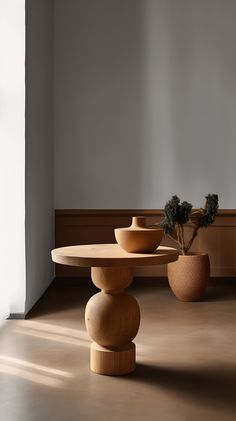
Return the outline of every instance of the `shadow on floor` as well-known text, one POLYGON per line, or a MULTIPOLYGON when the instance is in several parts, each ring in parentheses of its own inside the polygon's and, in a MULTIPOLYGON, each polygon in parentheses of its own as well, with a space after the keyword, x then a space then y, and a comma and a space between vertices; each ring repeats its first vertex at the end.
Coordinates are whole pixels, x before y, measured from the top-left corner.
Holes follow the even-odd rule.
POLYGON ((214 366, 207 366, 192 368, 184 367, 159 367, 152 365, 148 365, 137 363, 135 372, 126 376, 127 379, 145 383, 151 385, 160 387, 173 391, 184 398, 206 406, 214 405, 220 409, 232 409, 236 410, 236 367, 214 366))
POLYGON ((53 283, 30 311, 27 315, 25 319, 31 319, 41 317, 48 315, 73 309, 77 310, 84 309, 88 301, 92 295, 93 295, 100 291, 94 286, 60 286, 55 286, 53 283))
MULTIPOLYGON (((44 294, 28 314, 27 314, 26 319, 30 319, 36 317, 41 317, 55 313, 76 309, 78 310, 82 308, 85 309, 86 304, 90 297, 101 291, 95 287, 89 279, 81 279, 81 284, 78 283, 79 279, 73 280, 63 280, 63 282, 56 281, 52 283, 44 294)), ((236 293, 235 282, 231 279, 225 279, 219 280, 211 280, 210 284, 205 294, 199 302, 227 301, 232 300, 236 300, 236 293)), ((173 298, 173 302, 177 301, 175 297, 168 285, 167 280, 157 281, 156 285, 147 280, 147 288, 142 279, 142 283, 140 280, 133 284, 125 291, 129 294, 136 296, 137 298, 146 294, 150 294, 152 290, 154 294, 157 292, 165 292, 173 298)))
POLYGON ((227 279, 215 279, 211 280, 209 285, 201 301, 224 301, 235 300, 236 298, 235 278, 229 278, 227 279))

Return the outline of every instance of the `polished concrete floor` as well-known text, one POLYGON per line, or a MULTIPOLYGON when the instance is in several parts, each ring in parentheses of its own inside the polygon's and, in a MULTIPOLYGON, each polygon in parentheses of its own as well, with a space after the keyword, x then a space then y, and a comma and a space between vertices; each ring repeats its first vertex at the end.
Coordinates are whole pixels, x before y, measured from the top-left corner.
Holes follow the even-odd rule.
POLYGON ((236 284, 232 281, 224 286, 218 282, 209 288, 207 294, 201 302, 191 303, 178 302, 166 286, 147 287, 141 286, 131 287, 130 291, 139 301, 142 317, 139 333, 135 340, 137 347, 137 367, 135 373, 121 377, 111 377, 94 374, 89 369, 89 350, 90 340, 86 332, 84 322, 84 310, 87 300, 95 292, 91 288, 72 286, 52 286, 48 291, 28 320, 10 320, 1 328, 0 339, 0 421, 108 421, 134 421, 140 420, 181 421, 208 420, 221 421, 236 420, 236 284))

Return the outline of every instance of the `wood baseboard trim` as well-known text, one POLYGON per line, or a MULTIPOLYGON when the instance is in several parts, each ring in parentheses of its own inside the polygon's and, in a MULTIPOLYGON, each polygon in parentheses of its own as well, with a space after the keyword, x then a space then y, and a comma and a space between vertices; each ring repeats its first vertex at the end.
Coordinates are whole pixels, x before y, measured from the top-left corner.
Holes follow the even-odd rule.
POLYGON ((8 318, 7 320, 24 320, 26 317, 25 313, 11 313, 8 318))
MULTIPOLYGON (((55 247, 60 247, 80 244, 115 243, 114 230, 115 227, 122 227, 130 225, 132 216, 139 215, 147 217, 147 223, 151 225, 162 220, 163 216, 163 209, 104 209, 57 209, 55 212, 55 247)), ((214 277, 236 277, 236 209, 220 209, 214 223, 206 229, 202 227, 195 241, 193 251, 208 252, 211 263, 211 275, 214 277)), ((66 278, 73 277, 78 278, 90 276, 90 268, 78 268, 61 265, 56 265, 56 269, 55 273, 56 277, 66 278)), ((135 276, 140 277, 166 277, 166 266, 157 266, 155 267, 145 267, 135 268, 135 276)), ((162 245, 175 246, 168 238, 164 238, 162 245)), ((190 234, 191 226, 186 227, 187 236, 190 234)))

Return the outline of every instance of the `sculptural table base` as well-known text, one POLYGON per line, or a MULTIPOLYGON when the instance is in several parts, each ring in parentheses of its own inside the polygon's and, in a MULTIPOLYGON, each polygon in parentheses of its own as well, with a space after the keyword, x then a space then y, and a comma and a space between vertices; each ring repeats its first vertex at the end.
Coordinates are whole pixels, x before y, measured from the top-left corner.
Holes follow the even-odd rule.
POLYGON ((93 342, 91 346, 90 355, 90 367, 92 371, 99 374, 108 375, 120 375, 127 374, 135 370, 135 344, 133 343, 123 347, 119 350, 111 350, 107 348, 101 346, 94 342, 93 342))
POLYGON ((91 369, 98 373, 108 375, 119 375, 128 373, 134 370, 135 366, 135 346, 132 342, 138 332, 140 321, 140 311, 137 301, 131 296, 124 292, 124 289, 128 287, 132 281, 133 277, 133 271, 132 267, 165 264, 177 260, 179 255, 177 250, 172 248, 161 246, 153 253, 128 253, 120 248, 118 244, 93 244, 89 245, 83 245, 63 247, 52 250, 52 258, 54 262, 71 266, 91 267, 93 283, 102 290, 88 301, 86 308, 85 317, 86 326, 89 334, 94 342, 91 347, 91 369))
POLYGON ((135 298, 124 292, 124 289, 128 287, 132 281, 133 277, 133 269, 128 267, 92 267, 91 271, 93 283, 103 291, 94 295, 87 303, 85 314, 85 320, 87 329, 90 336, 94 341, 91 346, 90 361, 91 370, 97 373, 107 375, 120 375, 132 372, 135 368, 135 345, 132 341, 135 337, 138 331, 140 322, 140 313, 139 306, 135 298))

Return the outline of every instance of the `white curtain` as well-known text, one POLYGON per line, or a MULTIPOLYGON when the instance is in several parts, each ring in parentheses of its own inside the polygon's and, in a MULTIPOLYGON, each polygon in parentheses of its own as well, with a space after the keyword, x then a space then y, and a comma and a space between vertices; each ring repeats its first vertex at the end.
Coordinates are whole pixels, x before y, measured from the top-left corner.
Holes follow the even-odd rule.
POLYGON ((0 320, 8 317, 10 313, 23 313, 25 298, 25 235, 24 231, 25 205, 25 90, 25 0, 0 0, 0 320))

